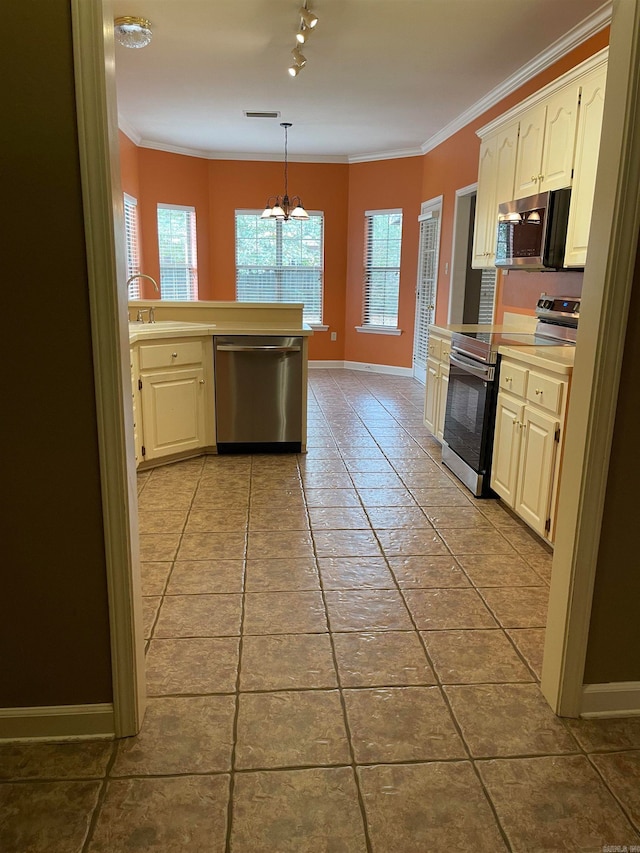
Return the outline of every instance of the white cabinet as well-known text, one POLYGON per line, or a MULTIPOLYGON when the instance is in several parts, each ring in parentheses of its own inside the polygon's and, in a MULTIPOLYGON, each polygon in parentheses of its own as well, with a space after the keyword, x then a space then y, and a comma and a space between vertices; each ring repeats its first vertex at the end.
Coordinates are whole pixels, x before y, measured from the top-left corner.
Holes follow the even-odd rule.
POLYGON ((157 340, 147 343, 140 343, 137 350, 138 368, 137 388, 142 420, 140 447, 140 459, 146 461, 181 454, 214 444, 213 429, 212 347, 210 339, 186 338, 157 340))
POLYGON ((528 368, 521 362, 503 357, 500 367, 491 479, 491 487, 533 530, 553 542, 555 523, 555 500, 558 484, 566 410, 569 388, 569 376, 540 368, 528 368))
POLYGON ((498 205, 513 198, 519 122, 513 122, 482 140, 481 144, 475 218, 472 264, 473 268, 494 267, 495 258, 498 205))
POLYGON ((514 198, 521 198, 542 192, 571 186, 579 99, 579 85, 575 83, 561 89, 543 102, 530 109, 520 117, 520 132, 517 155, 514 198))
POLYGON ((607 69, 606 66, 594 70, 583 79, 581 86, 581 98, 576 141, 575 162, 575 173, 570 206, 565 259, 565 267, 583 267, 586 261, 602 124, 607 69))
POLYGON ((424 422, 428 429, 442 442, 443 438, 444 421, 446 410, 446 403, 449 380, 449 359, 451 344, 449 335, 440 335, 431 329, 429 336, 425 401, 424 422))

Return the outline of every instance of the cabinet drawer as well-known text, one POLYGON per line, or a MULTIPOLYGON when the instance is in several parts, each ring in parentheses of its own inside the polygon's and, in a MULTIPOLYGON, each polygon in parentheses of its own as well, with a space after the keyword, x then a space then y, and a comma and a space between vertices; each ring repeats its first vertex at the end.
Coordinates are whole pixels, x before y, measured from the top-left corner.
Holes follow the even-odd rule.
POLYGON ((500 367, 499 386, 501 390, 509 392, 518 396, 524 397, 527 380, 528 370, 503 360, 500 367))
POLYGON ((139 349, 140 370, 153 369, 181 365, 202 363, 204 354, 203 342, 197 339, 169 343, 141 345, 139 349))
POLYGON ((537 373, 533 371, 529 371, 526 394, 526 399, 532 403, 546 410, 555 414, 560 414, 563 401, 563 391, 565 383, 560 380, 556 379, 537 373))
POLYGON ((443 363, 449 363, 449 358, 451 351, 451 341, 447 340, 441 340, 441 352, 440 357, 443 363))
POLYGON ((442 339, 431 336, 429 336, 428 345, 428 357, 438 360, 440 360, 441 356, 441 350, 443 342, 442 339))

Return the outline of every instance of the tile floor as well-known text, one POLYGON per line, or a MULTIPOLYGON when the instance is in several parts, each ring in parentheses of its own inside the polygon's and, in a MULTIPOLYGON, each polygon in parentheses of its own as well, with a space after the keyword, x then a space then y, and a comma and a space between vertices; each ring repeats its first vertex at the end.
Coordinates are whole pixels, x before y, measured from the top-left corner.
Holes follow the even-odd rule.
POLYGON ((607 845, 640 845, 640 719, 588 722, 556 719, 538 688, 551 561, 547 548, 495 501, 475 501, 439 464, 439 446, 422 424, 423 389, 412 380, 341 371, 311 371, 308 454, 303 456, 208 457, 167 466, 140 475, 141 546, 147 645, 148 710, 140 736, 116 742, 0 747, 0 850, 7 853, 117 853, 121 851, 271 853, 427 853, 443 851, 600 851, 607 845))

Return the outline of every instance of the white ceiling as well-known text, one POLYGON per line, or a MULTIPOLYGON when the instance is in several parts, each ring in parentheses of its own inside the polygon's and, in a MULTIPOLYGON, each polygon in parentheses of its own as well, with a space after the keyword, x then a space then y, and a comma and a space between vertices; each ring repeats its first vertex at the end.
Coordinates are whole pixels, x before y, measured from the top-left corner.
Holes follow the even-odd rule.
POLYGON ((114 15, 137 15, 151 20, 154 38, 148 47, 136 51, 116 46, 117 95, 121 126, 137 143, 150 147, 188 151, 204 156, 269 159, 282 157, 283 133, 279 121, 293 122, 289 135, 289 159, 353 161, 421 153, 462 114, 472 115, 474 105, 538 57, 537 67, 544 63, 541 54, 555 56, 566 33, 572 45, 607 20, 611 4, 596 0, 309 0, 308 4, 320 20, 302 49, 308 64, 295 79, 287 74, 299 21, 300 0, 114 0, 114 15), (242 111, 280 111, 278 119, 247 119, 242 111))

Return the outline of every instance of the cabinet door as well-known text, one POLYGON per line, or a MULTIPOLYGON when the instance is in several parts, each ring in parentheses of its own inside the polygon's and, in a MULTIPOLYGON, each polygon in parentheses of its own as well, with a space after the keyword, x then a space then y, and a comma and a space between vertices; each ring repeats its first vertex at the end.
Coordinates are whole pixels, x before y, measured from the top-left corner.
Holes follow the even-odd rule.
POLYGON ((556 446, 555 435, 560 422, 556 419, 527 406, 524 411, 518 487, 515 510, 535 531, 544 536, 550 508, 556 446))
POLYGON ((579 100, 579 88, 577 84, 561 90, 550 98, 547 105, 542 163, 538 192, 571 187, 579 100))
POLYGON ((139 404, 139 397, 137 355, 132 352, 130 358, 133 423, 134 450, 136 466, 142 461, 142 444, 141 407, 139 404))
POLYGON ((439 362, 428 357, 427 362, 426 389, 424 422, 428 429, 435 435, 437 431, 437 419, 440 381, 439 362))
POLYGON ((522 198, 538 193, 539 177, 541 173, 546 113, 546 103, 529 109, 520 119, 520 131, 518 143, 514 192, 514 198, 522 198))
POLYGON ((497 402, 494 442, 490 485, 504 500, 511 507, 515 506, 518 475, 518 467, 520 451, 521 435, 524 405, 504 394, 499 392, 497 402))
POLYGON ((497 215, 496 189, 497 169, 496 153, 497 149, 497 135, 493 134, 481 141, 478 175, 478 186, 476 198, 476 204, 472 261, 472 268, 484 268, 492 265, 490 255, 490 249, 488 234, 490 224, 497 215))
POLYGON ((438 395, 438 406, 436 426, 436 436, 442 443, 444 439, 443 433, 449 382, 449 369, 448 365, 442 364, 440 368, 440 375, 438 395))
POLYGON ((573 185, 570 205, 565 260, 565 267, 583 267, 586 261, 600 141, 607 70, 605 66, 594 71, 581 81, 581 101, 579 111, 576 144, 573 185))
POLYGON ((205 446, 205 381, 203 368, 173 370, 155 373, 146 373, 142 378, 143 431, 145 451, 145 459, 151 459, 205 446))

